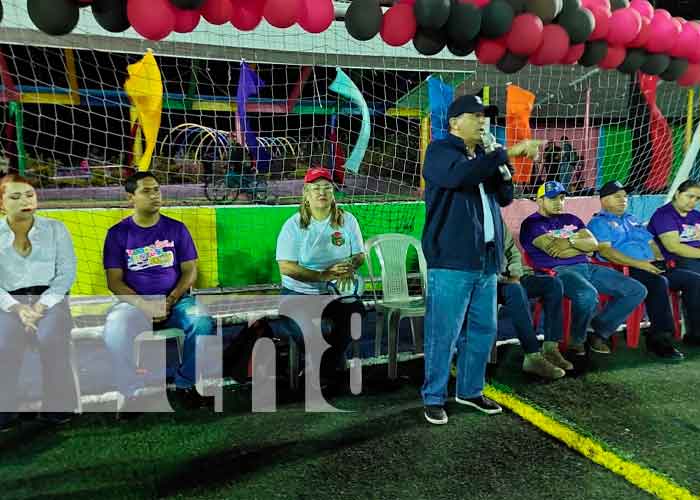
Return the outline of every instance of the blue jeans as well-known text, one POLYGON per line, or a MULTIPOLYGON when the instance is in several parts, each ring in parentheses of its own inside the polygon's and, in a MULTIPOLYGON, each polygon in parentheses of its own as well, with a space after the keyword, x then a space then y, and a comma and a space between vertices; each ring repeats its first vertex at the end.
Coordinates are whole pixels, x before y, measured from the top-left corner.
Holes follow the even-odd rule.
POLYGON ((461 399, 481 396, 485 381, 485 371, 491 349, 496 337, 497 322, 496 313, 496 297, 497 275, 474 271, 470 272, 445 269, 428 269, 428 276, 425 327, 425 378, 422 390, 422 397, 425 405, 443 405, 446 398, 453 351, 457 351, 457 394, 461 399))
POLYGON ((544 311, 544 335, 545 341, 559 341, 562 337, 562 308, 563 286, 559 278, 547 276, 530 276, 521 277, 520 284, 512 283, 498 283, 498 290, 499 302, 503 304, 502 309, 511 320, 515 329, 522 348, 526 354, 538 353, 540 348, 533 325, 529 298, 542 298, 544 311))
POLYGON ((66 302, 62 302, 47 311, 37 325, 37 332, 27 333, 17 314, 0 311, 0 413, 0 425, 12 413, 16 411, 18 406, 18 398, 17 394, 20 370, 26 349, 32 345, 38 347, 42 368, 43 403, 42 407, 43 411, 56 412, 72 412, 77 406, 76 391, 70 361, 70 333, 73 325, 69 307, 66 302))
MULTIPOLYGON (((104 341, 112 357, 117 386, 120 392, 127 397, 133 396, 136 391, 144 386, 146 380, 137 374, 134 356, 134 339, 143 332, 153 330, 153 324, 141 310, 130 304, 123 302, 114 306, 107 315, 104 331, 104 341)), ((215 328, 214 320, 197 304, 194 297, 187 295, 181 298, 172 308, 166 322, 159 326, 163 328, 178 328, 183 330, 185 334, 182 362, 176 373, 175 383, 178 388, 191 388, 195 383, 196 338, 200 335, 213 335, 215 328)), ((159 380, 164 380, 164 374, 160 374, 159 380)), ((158 373, 151 376, 158 377, 158 373)))
POLYGON ((588 325, 592 327, 596 335, 604 339, 610 338, 629 315, 645 298, 647 293, 646 288, 639 282, 613 269, 603 266, 583 263, 554 268, 564 287, 564 295, 572 300, 572 311, 571 334, 573 343, 580 344, 586 340, 588 325), (599 300, 599 292, 612 298, 601 311, 597 312, 599 300))

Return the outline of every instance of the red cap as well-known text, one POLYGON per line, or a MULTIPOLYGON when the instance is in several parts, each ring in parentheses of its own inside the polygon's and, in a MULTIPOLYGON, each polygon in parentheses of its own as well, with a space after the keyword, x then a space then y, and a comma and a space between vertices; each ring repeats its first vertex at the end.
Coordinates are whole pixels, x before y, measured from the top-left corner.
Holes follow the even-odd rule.
POLYGON ((304 183, 311 183, 319 179, 324 179, 333 182, 332 176, 329 170, 321 167, 311 167, 307 172, 304 178, 304 183))

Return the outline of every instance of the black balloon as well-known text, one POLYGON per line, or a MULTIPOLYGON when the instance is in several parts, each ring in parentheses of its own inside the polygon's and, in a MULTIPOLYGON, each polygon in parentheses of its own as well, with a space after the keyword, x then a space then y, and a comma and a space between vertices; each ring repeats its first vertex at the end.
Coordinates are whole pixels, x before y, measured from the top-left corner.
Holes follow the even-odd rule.
POLYGON ((459 57, 463 57, 468 55, 474 51, 476 46, 476 39, 474 39, 465 44, 458 44, 452 40, 448 40, 447 45, 448 50, 454 55, 459 57))
POLYGON ((93 15, 100 26, 106 30, 112 32, 117 33, 125 31, 131 26, 127 16, 127 0, 93 0, 91 8, 93 15))
POLYGON ((419 27, 431 29, 438 29, 444 26, 447 22, 450 15, 450 11, 451 5, 450 0, 416 0, 414 7, 414 11, 417 23, 419 27))
POLYGON ((353 0, 346 12, 344 21, 347 30, 352 37, 358 40, 363 41, 370 40, 380 31, 382 20, 382 11, 380 6, 378 0, 353 0))
POLYGON ((578 63, 584 66, 593 66, 597 64, 605 58, 608 50, 608 46, 607 42, 600 40, 596 40, 598 41, 586 42, 584 53, 579 60, 578 63))
POLYGON ((625 8, 629 7, 630 3, 629 0, 610 0, 611 10, 614 11, 621 8, 625 8))
POLYGON ((563 7, 561 13, 567 12, 568 11, 577 10, 581 8, 582 6, 582 1, 580 0, 563 0, 563 7))
POLYGON ((646 61, 641 67, 641 71, 649 75, 660 75, 667 70, 671 62, 671 58, 665 54, 649 54, 646 61))
POLYGON ((626 56, 623 63, 616 69, 626 74, 632 74, 636 73, 647 60, 647 55, 645 50, 641 49, 636 49, 632 48, 627 50, 626 56))
POLYGON ((557 22, 566 30, 569 36, 571 44, 577 44, 585 42, 593 31, 595 27, 595 19, 590 11, 586 9, 576 9, 574 10, 563 11, 561 15, 557 18, 557 22))
POLYGON ((671 61, 667 69, 661 74, 661 78, 667 81, 672 81, 676 80, 682 76, 686 71, 689 65, 688 60, 680 58, 671 58, 671 61))
POLYGON ((542 19, 544 24, 550 24, 559 14, 563 7, 563 0, 527 0, 526 6, 526 10, 535 14, 542 19))
POLYGON ((50 35, 57 36, 68 34, 74 29, 78 22, 79 18, 79 7, 73 0, 27 0, 27 6, 28 14, 35 26, 42 31, 50 35))
POLYGON ((413 39, 413 44, 416 50, 423 55, 430 56, 437 54, 445 47, 447 41, 445 36, 442 31, 423 28, 419 28, 416 33, 413 39))
POLYGON ((526 10, 526 6, 527 0, 507 0, 508 2, 511 6, 516 16, 526 10))
POLYGON ((497 38, 502 36, 509 32, 514 18, 514 11, 510 4, 504 0, 493 0, 482 9, 481 32, 483 36, 490 38, 497 38))
POLYGON ((181 9, 188 10, 195 10, 200 8, 203 4, 205 0, 170 0, 173 5, 181 9))
POLYGON ((482 18, 482 10, 472 4, 465 4, 455 3, 452 6, 446 27, 449 39, 458 45, 467 43, 477 36, 481 28, 482 18))
POLYGON ((514 73, 521 70, 528 62, 528 56, 519 56, 514 54, 508 51, 495 66, 501 71, 508 74, 514 73))

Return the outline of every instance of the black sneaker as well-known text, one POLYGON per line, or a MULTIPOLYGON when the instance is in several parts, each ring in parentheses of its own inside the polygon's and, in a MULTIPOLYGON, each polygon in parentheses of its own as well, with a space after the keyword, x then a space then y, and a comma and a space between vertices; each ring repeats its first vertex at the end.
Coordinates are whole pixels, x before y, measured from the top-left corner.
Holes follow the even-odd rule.
POLYGON ((192 410, 204 408, 214 408, 214 397, 204 397, 199 394, 195 387, 191 387, 189 388, 177 388, 174 390, 169 390, 167 394, 168 400, 175 411, 177 411, 179 407, 187 410, 192 410))
POLYGON ((675 348, 670 339, 666 338, 660 338, 658 339, 648 339, 646 343, 647 347, 647 350, 665 361, 676 362, 684 361, 685 356, 675 348))
POLYGON ((424 408, 424 415, 427 421, 432 424, 439 425, 443 425, 448 423, 448 417, 445 411, 443 406, 433 405, 426 405, 424 408))
POLYGON ((45 424, 54 426, 63 425, 69 422, 74 418, 75 414, 71 413, 45 412, 47 413, 40 413, 37 418, 41 422, 45 424))
POLYGON ((472 407, 484 413, 492 415, 501 413, 502 409, 497 403, 483 396, 479 396, 474 398, 461 398, 456 395, 455 400, 457 403, 472 407))
POLYGON ((612 352, 606 340, 596 335, 590 335, 589 342, 590 350, 595 353, 608 355, 612 352))

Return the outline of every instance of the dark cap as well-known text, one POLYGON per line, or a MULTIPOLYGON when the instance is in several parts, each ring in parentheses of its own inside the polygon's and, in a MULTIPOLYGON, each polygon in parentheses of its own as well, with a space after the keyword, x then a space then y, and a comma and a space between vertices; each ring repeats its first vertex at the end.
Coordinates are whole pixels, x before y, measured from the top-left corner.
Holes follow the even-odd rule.
POLYGON ((602 198, 607 196, 612 195, 622 190, 626 191, 628 194, 630 191, 627 186, 625 186, 621 183, 616 180, 614 181, 610 181, 603 185, 599 192, 599 197, 602 198))
POLYGON ((332 176, 329 170, 321 167, 312 167, 306 172, 304 179, 304 183, 311 183, 317 181, 315 180, 324 179, 333 182, 332 176))
POLYGON ((455 99, 450 105, 448 109, 447 116, 448 120, 459 116, 465 113, 484 113, 485 108, 481 99, 479 96, 469 95, 464 95, 455 99))

